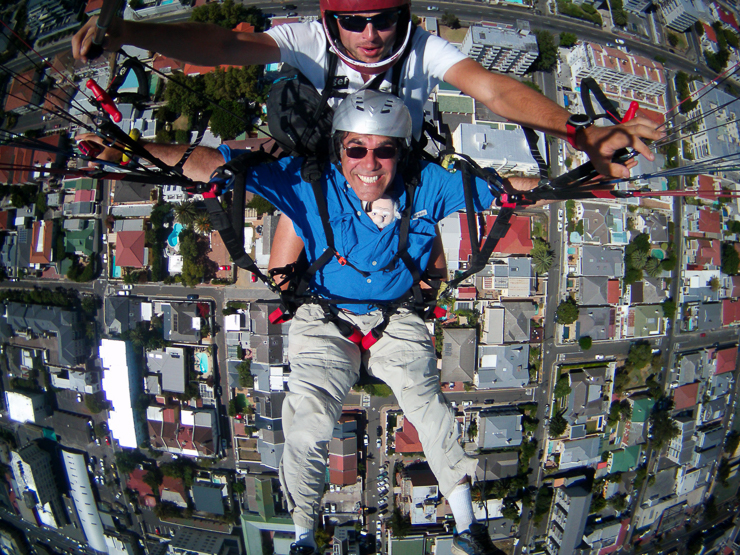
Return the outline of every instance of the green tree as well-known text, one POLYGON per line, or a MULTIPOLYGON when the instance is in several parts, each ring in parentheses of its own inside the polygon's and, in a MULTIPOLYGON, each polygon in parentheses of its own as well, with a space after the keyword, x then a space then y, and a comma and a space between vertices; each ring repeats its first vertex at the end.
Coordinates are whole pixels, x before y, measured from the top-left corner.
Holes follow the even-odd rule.
POLYGON ((475 440, 478 434, 478 427, 477 420, 473 419, 470 424, 467 431, 469 437, 471 441, 475 440))
POLYGON ((720 290, 721 284, 721 283, 718 277, 714 276, 710 280, 709 284, 712 291, 716 292, 720 290))
POLYGON ((568 298, 559 304, 556 310, 556 317, 558 322, 565 325, 574 323, 578 319, 579 313, 579 307, 572 298, 568 298))
POLYGON ((440 22, 444 25, 448 26, 452 29, 459 29, 461 26, 460 22, 457 16, 449 11, 445 11, 444 15, 441 17, 440 22))
POLYGON ((647 253, 640 250, 636 250, 630 254, 631 267, 640 270, 644 269, 647 263, 648 257, 647 253))
POLYGON ((394 537, 399 538, 405 537, 411 529, 411 522, 409 517, 403 514, 399 508, 395 507, 389 521, 391 528, 394 537))
POLYGON ((677 258, 675 254, 671 251, 661 263, 661 269, 665 271, 670 272, 674 270, 677 262, 677 258))
POLYGON ((568 423, 563 416, 562 412, 558 412, 553 415, 550 421, 549 428, 550 437, 555 438, 560 436, 564 434, 568 426, 568 423))
POLYGON ((184 201, 174 205, 174 212, 176 221, 187 227, 191 227, 200 212, 193 202, 189 201, 184 201))
POLYGON ((611 505, 613 509, 619 512, 623 511, 627 507, 627 503, 626 499, 628 494, 618 494, 613 496, 608 499, 609 504, 611 505))
POLYGON ((646 274, 652 278, 656 278, 661 275, 662 271, 661 265, 661 261, 654 257, 650 257, 645 264, 644 270, 646 274))
POLYGON ((254 378, 251 372, 251 359, 247 359, 237 365, 237 370, 239 378, 239 384, 241 388, 250 388, 254 386, 254 378))
POLYGON ((631 345, 627 359, 627 362, 632 365, 635 369, 639 370, 646 367, 652 361, 652 350, 651 345, 647 342, 641 341, 643 342, 638 342, 631 345))
POLYGON ((614 25, 622 27, 626 26, 628 21, 626 13, 623 8, 622 0, 611 0, 610 3, 612 19, 614 25))
POLYGON ((550 72, 555 67, 557 59, 557 46, 555 42, 553 34, 547 31, 541 30, 535 30, 534 33, 536 37, 538 46, 539 54, 531 66, 531 71, 541 71, 550 72))
POLYGON ((724 450, 728 455, 732 456, 735 452, 740 444, 740 433, 734 430, 733 430, 726 436, 725 441, 724 450))
POLYGON ((254 26, 256 32, 263 31, 265 19, 261 9, 252 6, 247 7, 237 3, 232 0, 226 0, 222 3, 210 3, 194 8, 191 13, 191 21, 208 23, 212 23, 228 29, 232 29, 242 22, 248 23, 254 26))
POLYGON ((606 508, 607 504, 606 500, 603 495, 593 496, 592 498, 589 510, 591 514, 599 512, 606 508))
POLYGON ((653 410, 649 417, 650 425, 650 431, 652 446, 656 449, 660 449, 673 438, 679 436, 680 430, 677 424, 670 416, 670 410, 663 409, 653 410))
POLYGON ((123 450, 115 452, 114 457, 119 471, 123 474, 129 474, 140 464, 146 460, 146 456, 138 450, 123 449, 123 450))
POLYGON ((614 383, 613 385, 614 393, 619 394, 623 393, 630 382, 630 374, 627 368, 618 368, 615 374, 614 383))
POLYGON ((701 37, 704 35, 704 30, 703 23, 700 21, 696 21, 694 25, 694 29, 698 36, 701 37))
POLYGON ((737 275, 740 265, 740 256, 739 256, 734 243, 723 242, 721 249, 721 268, 723 272, 729 275, 737 275))
POLYGON ((680 38, 676 34, 669 31, 667 34, 667 38, 670 45, 675 48, 680 42, 680 38))
POLYGON ((534 265, 535 272, 539 274, 546 274, 552 265, 554 258, 554 252, 548 243, 540 239, 536 238, 533 241, 533 247, 530 252, 534 265))
POLYGON ((162 473, 159 468, 155 467, 146 472, 142 479, 142 481, 150 487, 156 496, 159 496, 159 487, 163 482, 163 477, 162 473))
POLYGON ((592 338, 588 336, 584 336, 580 338, 579 339, 579 345, 583 351, 588 350, 592 347, 592 342, 593 344, 592 338))
POLYGON ((246 487, 244 483, 240 481, 238 481, 233 484, 232 490, 238 495, 242 495, 246 490, 246 487))
POLYGON ((275 207, 268 201, 258 195, 254 195, 252 199, 245 205, 249 208, 254 208, 258 214, 268 214, 272 215, 275 211, 275 207))
POLYGON ((574 33, 564 32, 559 35, 559 45, 562 47, 568 48, 576 44, 578 40, 577 36, 574 33))
POLYGON ((558 380, 554 389, 554 397, 557 399, 565 397, 569 395, 572 390, 570 386, 569 376, 561 376, 558 380))
POLYGON ((214 109, 209 122, 210 128, 213 133, 224 141, 235 139, 238 135, 245 132, 248 126, 247 121, 247 112, 244 103, 226 100, 222 100, 217 103, 222 108, 227 109, 214 109))
POLYGON ((210 234, 213 228, 210 216, 208 212, 203 211, 199 211, 197 215, 194 220, 193 225, 195 232, 201 235, 206 235, 210 234))
POLYGON ((507 497, 503 499, 501 514, 505 519, 511 520, 515 522, 519 522, 520 518, 520 510, 515 500, 507 497))

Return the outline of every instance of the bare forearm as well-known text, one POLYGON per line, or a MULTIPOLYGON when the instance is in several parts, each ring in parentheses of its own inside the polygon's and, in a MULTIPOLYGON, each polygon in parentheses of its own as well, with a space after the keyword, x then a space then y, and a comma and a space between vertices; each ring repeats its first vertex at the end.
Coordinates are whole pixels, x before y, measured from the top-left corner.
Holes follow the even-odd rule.
MULTIPOLYGON (((224 159, 222 155, 218 150, 205 147, 197 147, 191 154, 183 167, 183 172, 185 176, 195 181, 207 182, 214 170, 224 164, 224 159)), ((188 147, 187 145, 180 145, 149 143, 145 143, 146 150, 155 158, 170 166, 176 165, 180 160, 188 147)))
POLYGON ((122 25, 121 37, 125 42, 181 61, 204 66, 229 65, 262 65, 279 61, 279 50, 270 36, 259 33, 238 33, 213 24, 195 23, 161 24, 125 21, 122 25))

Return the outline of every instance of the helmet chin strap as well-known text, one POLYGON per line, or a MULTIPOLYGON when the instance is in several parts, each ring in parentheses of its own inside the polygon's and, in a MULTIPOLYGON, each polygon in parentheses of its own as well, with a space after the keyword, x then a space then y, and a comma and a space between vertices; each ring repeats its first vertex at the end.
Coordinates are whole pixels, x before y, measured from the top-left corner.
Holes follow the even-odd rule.
POLYGON ((384 72, 395 64, 403 54, 407 46, 411 36, 412 21, 409 19, 404 40, 398 49, 389 57, 378 62, 368 63, 359 61, 349 56, 343 46, 335 39, 327 25, 327 17, 324 17, 322 21, 325 32, 331 48, 344 63, 356 71, 366 75, 377 75, 384 72))

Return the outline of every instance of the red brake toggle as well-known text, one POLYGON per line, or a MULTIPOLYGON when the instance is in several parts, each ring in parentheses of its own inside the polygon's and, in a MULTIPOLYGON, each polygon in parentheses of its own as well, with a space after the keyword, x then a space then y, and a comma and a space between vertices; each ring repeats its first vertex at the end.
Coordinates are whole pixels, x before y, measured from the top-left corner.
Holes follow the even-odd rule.
POLYGON ((361 346, 363 350, 367 350, 371 348, 380 338, 382 336, 382 332, 371 329, 362 339, 361 346))
POLYGON ((273 324, 281 324, 286 322, 291 319, 286 311, 279 307, 272 312, 268 317, 269 321, 273 324))
POLYGON ((113 121, 117 123, 122 122, 122 115, 111 98, 93 79, 89 79, 86 84, 86 87, 91 90, 95 99, 100 103, 102 108, 108 113, 113 121))
POLYGON ((433 310, 433 314, 436 319, 439 319, 445 316, 447 312, 445 308, 438 306, 436 306, 433 310))
POLYGON ((337 253, 336 256, 340 265, 344 266, 347 264, 347 260, 342 256, 337 253))
POLYGON ((635 118, 636 113, 639 108, 639 105, 637 101, 632 101, 629 106, 629 107, 622 120, 621 123, 625 123, 635 118))
POLYGON ((79 142, 77 146, 82 155, 86 157, 95 158, 103 151, 103 147, 98 143, 91 141, 84 140, 79 142))
POLYGON ((509 202, 509 195, 507 194, 502 194, 500 198, 499 199, 500 207, 515 208, 517 204, 509 202))

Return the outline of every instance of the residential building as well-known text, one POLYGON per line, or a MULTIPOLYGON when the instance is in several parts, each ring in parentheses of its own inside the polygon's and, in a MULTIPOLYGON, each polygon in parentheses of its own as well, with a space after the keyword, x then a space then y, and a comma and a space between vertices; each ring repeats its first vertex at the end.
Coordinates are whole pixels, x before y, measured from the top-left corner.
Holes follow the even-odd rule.
MULTIPOLYGON (((4 318, 8 326, 0 326, 0 339, 7 343, 13 335, 25 335, 29 337, 51 338, 52 343, 55 348, 48 348, 48 363, 55 365, 73 367, 83 363, 89 355, 89 348, 85 333, 81 314, 74 310, 69 310, 59 307, 36 305, 29 305, 13 302, 9 302, 6 306, 4 318)), ((4 319, 0 315, 0 323, 4 319)))
POLYGON ((358 445, 357 436, 357 422, 353 416, 344 414, 334 429, 332 438, 329 444, 329 475, 331 484, 342 486, 356 484, 358 475, 357 464, 358 445))
POLYGON ((655 336, 664 334, 664 323, 665 319, 662 307, 661 305, 641 305, 630 307, 627 319, 627 327, 625 337, 631 337, 638 338, 655 336))
POLYGON ((401 494, 404 508, 410 515, 412 525, 435 524, 437 516, 437 507, 440 503, 440 495, 438 483, 427 463, 423 462, 408 466, 404 469, 401 484, 401 494))
POLYGON ((504 310, 504 341, 508 343, 515 342, 529 342, 530 338, 530 334, 531 318, 538 314, 537 305, 531 301, 514 302, 508 301, 502 303, 504 310))
POLYGON ((142 307, 140 301, 129 297, 117 296, 106 296, 104 302, 104 312, 105 324, 110 334, 119 335, 124 332, 134 329, 142 319, 142 307))
POLYGON ((601 444, 602 438, 598 435, 584 438, 566 441, 563 442, 563 450, 561 454, 559 467, 562 470, 579 467, 596 465, 601 462, 601 444))
POLYGON ((624 256, 622 248, 611 248, 598 246, 584 245, 581 250, 581 276, 605 276, 609 278, 616 278, 624 276, 624 256))
POLYGON ((265 538, 269 536, 272 540, 270 548, 275 555, 289 555, 291 543, 295 542, 295 537, 293 521, 285 508, 277 478, 269 475, 247 475, 245 479, 247 488, 246 494, 248 511, 242 511, 241 518, 241 525, 246 555, 260 555, 265 552, 263 549, 265 538))
POLYGON ((475 370, 475 363, 477 328, 443 328, 444 341, 442 355, 441 382, 473 382, 475 370))
POLYGON ((50 454, 41 448, 34 442, 17 451, 10 451, 10 466, 15 481, 16 491, 16 497, 23 503, 25 507, 34 511, 39 523, 56 529, 64 526, 68 521, 62 498, 55 479, 52 466, 53 462, 50 454))
POLYGON ((605 205, 590 203, 582 203, 583 211, 583 234, 582 238, 584 243, 595 243, 601 245, 626 245, 629 241, 628 234, 626 230, 626 213, 623 206, 605 205))
POLYGON ((423 453, 423 448, 416 429, 408 419, 403 418, 402 426, 396 430, 395 437, 395 451, 398 453, 408 454, 415 453, 423 453))
POLYGON ((45 418, 51 414, 43 392, 29 392, 5 391, 5 405, 8 412, 8 417, 14 421, 24 423, 29 422, 33 423, 40 422, 45 418))
POLYGON ((161 390, 169 393, 181 394, 185 392, 186 380, 188 371, 186 363, 185 349, 181 347, 167 347, 163 350, 151 351, 147 351, 147 365, 150 372, 161 376, 161 390))
POLYGON ((224 515, 224 508, 223 495, 222 491, 226 487, 220 484, 205 482, 196 482, 191 489, 194 504, 196 511, 219 515, 224 515))
POLYGON ((602 276, 586 276, 579 278, 580 283, 578 304, 582 306, 615 305, 619 303, 621 292, 619 279, 612 279, 602 276))
MULTIPOLYGON (((516 172, 526 175, 535 176, 539 174, 539 167, 532 155, 523 131, 518 125, 508 124, 504 129, 487 125, 461 123, 453 133, 453 146, 456 151, 469 156, 483 168, 490 167, 501 173, 506 172, 516 172)), ((541 152, 544 151, 544 134, 538 133, 540 139, 538 143, 541 152)))
POLYGON ((503 389, 524 387, 529 381, 529 345, 478 345, 478 370, 473 380, 477 389, 503 389))
POLYGON ((673 30, 681 33, 685 32, 698 21, 703 20, 709 20, 709 11, 702 0, 657 0, 657 5, 662 16, 666 26, 673 30))
POLYGON ((353 524, 334 527, 334 539, 332 545, 333 550, 332 555, 360 555, 359 535, 353 524))
POLYGON ((194 409, 184 406, 165 407, 157 405, 150 405, 146 411, 149 439, 153 448, 180 455, 195 457, 214 457, 219 450, 219 437, 216 419, 217 415, 213 408, 194 409))
POLYGON ((616 328, 616 310, 612 307, 584 307, 579 313, 579 317, 575 324, 575 339, 577 340, 583 337, 590 337, 593 341, 602 340, 610 340, 615 338, 616 328))
POLYGON ((552 508, 550 514, 551 518, 547 532, 546 551, 548 555, 571 555, 575 553, 583 538, 589 511, 592 495, 580 481, 566 487, 556 487, 552 508))
POLYGON ((605 366, 572 371, 568 374, 571 390, 568 399, 567 408, 563 416, 568 422, 572 429, 574 425, 585 425, 590 419, 598 419, 597 428, 603 428, 603 416, 608 412, 609 402, 604 400, 610 398, 610 392, 606 385, 608 370, 605 366))
MULTIPOLYGON (((661 97, 665 94, 666 82, 662 64, 642 56, 628 54, 618 49, 587 42, 582 42, 571 48, 564 57, 570 69, 571 77, 571 89, 576 90, 582 79, 589 77, 594 79, 605 88, 606 93, 621 98, 638 100, 633 95, 638 94, 647 97, 661 97)), ((647 99, 651 105, 661 104, 657 98, 647 99)))
POLYGON ((693 456, 695 445, 694 430, 695 432, 695 420, 693 416, 680 416, 673 419, 679 429, 679 433, 676 437, 672 438, 668 447, 667 458, 682 466, 690 462, 693 456))
POLYGON ((171 555, 239 555, 242 553, 241 544, 237 536, 216 533, 204 530, 200 528, 177 527, 177 531, 174 537, 168 545, 167 553, 171 555))
MULTIPOLYGON (((262 465, 277 471, 284 449, 285 439, 282 422, 282 405, 286 394, 282 391, 255 391, 254 397, 255 407, 255 426, 259 431, 259 438, 257 448, 261 458, 262 465)), ((263 380, 260 380, 260 387, 263 380)))
MULTIPOLYGON (((731 102, 736 98, 718 88, 711 88, 698 94, 699 90, 707 85, 700 80, 689 82, 689 90, 697 99, 697 106, 686 116, 698 122, 699 131, 687 137, 692 153, 696 161, 700 161, 732 155, 740 150, 740 127, 738 121, 740 117, 740 108, 731 102)), ((672 3, 691 4, 696 3, 701 4, 701 0, 671 0, 672 3)), ((718 216, 719 212, 713 210, 718 216)))
POLYGON ((116 439, 121 447, 137 449, 146 437, 145 423, 140 420, 138 414, 133 409, 137 402, 141 389, 141 374, 134 351, 126 341, 109 339, 102 339, 99 349, 99 356, 102 362, 103 370, 102 388, 111 406, 108 412, 108 424, 112 437, 116 439))
POLYGON ((162 310, 163 330, 164 338, 169 341, 181 342, 197 344, 201 342, 201 315, 198 303, 186 302, 174 302, 161 304, 162 310))
POLYGON ((101 385, 99 373, 90 371, 68 370, 64 368, 50 367, 50 376, 52 386, 60 389, 64 389, 86 394, 95 394, 101 391, 101 385))
POLYGON ((511 447, 515 447, 521 444, 523 439, 522 428, 522 414, 515 409, 499 409, 497 410, 488 410, 481 412, 478 418, 479 424, 478 443, 482 449, 498 449, 511 447))
POLYGON ((467 56, 477 61, 487 69, 503 73, 513 73, 517 75, 523 75, 538 56, 539 52, 536 37, 530 33, 529 22, 518 19, 516 25, 484 22, 479 25, 471 25, 461 45, 461 51, 467 56))

